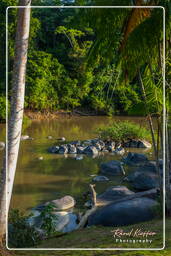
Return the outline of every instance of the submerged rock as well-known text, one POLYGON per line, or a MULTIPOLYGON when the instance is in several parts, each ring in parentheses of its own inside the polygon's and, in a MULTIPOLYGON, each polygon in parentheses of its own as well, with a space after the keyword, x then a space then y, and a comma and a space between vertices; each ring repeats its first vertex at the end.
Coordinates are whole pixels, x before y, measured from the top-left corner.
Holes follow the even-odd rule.
POLYGON ((108 180, 110 179, 105 176, 97 176, 93 178, 94 183, 95 182, 108 181, 110 181, 108 180))
POLYGON ((113 226, 111 227, 128 225, 137 223, 150 220, 154 218, 156 216, 155 215, 153 208, 159 204, 154 200, 144 197, 142 198, 136 198, 131 200, 110 204, 104 207, 97 209, 94 213, 89 216, 88 221, 89 226, 94 225, 113 226))
POLYGON ((123 174, 123 169, 121 163, 118 161, 113 160, 105 163, 102 163, 100 169, 101 167, 101 173, 103 173, 107 175, 107 174, 110 175, 123 175, 124 173, 123 174))

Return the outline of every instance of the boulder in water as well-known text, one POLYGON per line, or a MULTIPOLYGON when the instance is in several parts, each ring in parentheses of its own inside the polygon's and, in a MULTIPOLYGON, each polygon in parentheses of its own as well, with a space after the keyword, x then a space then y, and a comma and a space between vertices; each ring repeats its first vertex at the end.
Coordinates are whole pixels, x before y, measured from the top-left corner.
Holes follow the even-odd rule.
POLYGON ((123 174, 123 169, 121 163, 118 161, 113 160, 105 163, 102 163, 100 169, 101 167, 101 173, 103 173, 107 175, 107 174, 110 175, 123 175, 124 173, 123 174))
POLYGON ((142 173, 137 173, 134 177, 131 182, 132 182, 131 186, 137 190, 141 191, 148 190, 150 189, 159 187, 159 182, 158 175, 148 172, 150 173, 144 173, 140 172, 142 173))
POLYGON ((115 227, 116 226, 121 226, 133 224, 145 221, 149 221, 155 217, 154 208, 154 207, 158 205, 158 204, 155 200, 144 197, 142 198, 137 198, 130 200, 120 202, 107 205, 98 209, 88 217, 88 224, 89 226, 94 225, 99 225, 115 227))
POLYGON ((138 164, 148 161, 148 159, 146 155, 138 153, 135 153, 129 152, 127 156, 122 159, 124 163, 125 162, 127 164, 132 164, 130 165, 138 164))
POLYGON ((67 154, 68 153, 68 149, 67 145, 61 145, 59 148, 58 153, 61 154, 67 154))
POLYGON ((97 155, 98 153, 98 151, 95 146, 87 146, 84 151, 85 154, 92 155, 97 155))

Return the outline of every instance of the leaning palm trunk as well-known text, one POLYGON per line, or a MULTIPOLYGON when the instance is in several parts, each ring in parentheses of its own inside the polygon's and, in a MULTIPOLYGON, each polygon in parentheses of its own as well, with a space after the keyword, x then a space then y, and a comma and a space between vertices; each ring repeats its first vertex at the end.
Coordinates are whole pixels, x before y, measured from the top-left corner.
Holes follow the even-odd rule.
MULTIPOLYGON (((156 142, 155 137, 154 129, 153 124, 152 118, 149 110, 147 104, 147 99, 145 90, 144 85, 142 79, 140 69, 138 74, 139 78, 139 81, 141 88, 144 100, 146 111, 147 116, 149 124, 152 140, 152 142, 154 150, 156 165, 158 175, 159 179, 159 183, 160 189, 161 198, 162 198, 163 186, 163 184, 160 172, 159 165, 159 152, 158 148, 159 148, 156 142)), ((158 135, 159 137, 159 134, 158 135)))
MULTIPOLYGON (((11 198, 14 180, 17 162, 19 149, 22 126, 23 114, 24 105, 25 85, 25 77, 27 57, 28 41, 29 36, 30 18, 30 8, 19 8, 18 13, 18 18, 16 35, 15 48, 15 55, 13 73, 12 87, 11 104, 11 111, 9 120, 8 125, 8 134, 7 157, 6 161, 7 165, 6 167, 4 163, 3 172, 3 179, 5 174, 5 167, 7 171, 7 184, 3 183, 1 189, 2 193, 1 194, 1 206, 0 210, 1 214, 0 213, 1 220, 0 218, 0 223, 5 223, 5 216, 4 212, 5 206, 5 186, 7 186, 7 200, 6 205, 7 207, 6 212, 7 215, 11 198)), ((30 6, 32 0, 19 0, 19 6, 30 6)), ((4 224, 2 224, 2 229, 0 231, 1 238, 5 232, 4 224)))

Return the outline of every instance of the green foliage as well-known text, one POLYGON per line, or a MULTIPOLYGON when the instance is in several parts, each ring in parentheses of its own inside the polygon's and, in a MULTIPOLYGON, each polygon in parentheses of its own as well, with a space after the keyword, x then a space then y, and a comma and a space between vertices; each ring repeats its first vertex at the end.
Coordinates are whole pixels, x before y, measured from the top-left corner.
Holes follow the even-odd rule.
MULTIPOLYGON (((148 104, 152 113, 157 113, 161 112, 162 104, 162 84, 160 66, 159 68, 160 56, 159 47, 162 43, 162 9, 153 9, 151 15, 138 24, 128 36, 124 49, 120 48, 123 38, 124 30, 126 26, 128 19, 131 15, 131 9, 125 8, 87 8, 83 9, 73 8, 54 9, 48 8, 36 8, 32 10, 30 31, 28 61, 27 70, 25 108, 42 111, 71 110, 75 108, 84 108, 101 113, 110 115, 115 114, 128 114, 135 115, 139 114, 144 115, 145 111, 141 109, 144 104, 139 87, 137 76, 137 69, 141 68, 143 80, 147 94, 148 104), (152 67, 154 80, 149 71, 149 62, 152 67)), ((14 8, 9 10, 9 17, 8 32, 9 38, 8 42, 9 50, 9 94, 10 96, 12 71, 14 57, 14 50, 17 10, 14 8)), ((0 23, 2 44, 0 66, 2 70, 0 73, 0 94, 5 95, 5 74, 3 71, 5 68, 5 44, 3 39, 5 36, 5 16, 0 23)), ((68 5, 72 4, 93 5, 120 5, 120 0, 105 0, 81 1, 79 0, 74 3, 70 3, 66 1, 53 0, 53 1, 46 0, 47 5, 68 5)), ((17 5, 16 0, 3 0, 0 7, 1 13, 4 13, 5 7, 9 5, 17 5)), ((169 42, 169 35, 168 0, 164 4, 166 8, 166 38, 169 42)), ((123 0, 123 5, 132 5, 132 2, 128 0, 123 0)), ((39 0, 35 0, 34 5, 42 5, 39 0)))
POLYGON ((37 231, 32 227, 28 226, 27 221, 28 218, 32 216, 30 215, 25 215, 19 212, 19 210, 15 209, 14 209, 10 211, 9 217, 8 236, 8 242, 9 242, 8 246, 14 248, 23 248, 32 247, 38 243, 40 242, 40 237, 37 231))
POLYGON ((3 121, 6 119, 6 97, 5 96, 1 96, 0 94, 0 120, 3 121))
POLYGON ((54 222, 56 219, 57 221, 57 216, 53 213, 55 206, 53 203, 49 203, 49 204, 45 206, 45 207, 41 212, 40 217, 42 220, 42 222, 41 229, 45 230, 47 237, 52 236, 58 232, 55 231, 54 222))
POLYGON ((113 140, 116 142, 122 142, 126 141, 130 139, 150 139, 150 133, 146 128, 141 126, 137 124, 126 121, 122 122, 115 122, 110 125, 111 126, 106 127, 102 127, 97 130, 97 132, 100 138, 101 138, 104 140, 113 140))

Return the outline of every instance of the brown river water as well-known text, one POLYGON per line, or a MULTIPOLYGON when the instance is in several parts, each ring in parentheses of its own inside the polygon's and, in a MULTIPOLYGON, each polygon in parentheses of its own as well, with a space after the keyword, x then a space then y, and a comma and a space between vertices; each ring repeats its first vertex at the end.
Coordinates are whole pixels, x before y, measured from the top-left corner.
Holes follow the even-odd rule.
MULTIPOLYGON (((148 127, 147 122, 143 117, 114 117, 93 116, 89 117, 79 117, 63 118, 56 120, 33 121, 23 130, 23 134, 27 134, 35 139, 32 140, 21 141, 19 156, 15 179, 11 204, 11 207, 19 209, 23 211, 28 210, 37 205, 49 200, 59 198, 65 195, 70 195, 74 197, 77 203, 76 207, 81 208, 84 202, 83 197, 83 193, 89 190, 89 185, 92 181, 92 175, 99 174, 99 168, 101 163, 110 160, 114 160, 123 158, 108 153, 94 158, 88 156, 84 156, 83 160, 77 160, 72 156, 66 156, 48 153, 47 148, 58 143, 57 138, 61 137, 65 137, 67 141, 90 139, 95 138, 96 136, 95 130, 101 126, 110 124, 110 122, 121 120, 129 120, 148 127), (50 134, 54 139, 47 139, 50 134), (39 157, 43 157, 43 160, 39 160, 39 157)), ((104 191, 108 187, 112 185, 120 185, 123 177, 114 177, 108 182, 101 182, 96 184, 96 191, 99 193, 104 191)), ((5 125, 0 123, 0 141, 5 141, 5 125)), ((147 151, 148 156, 152 158, 151 152, 147 151)), ((0 160, 2 160, 2 151, 0 151, 0 160)), ((127 170, 128 173, 131 170, 127 170)))

